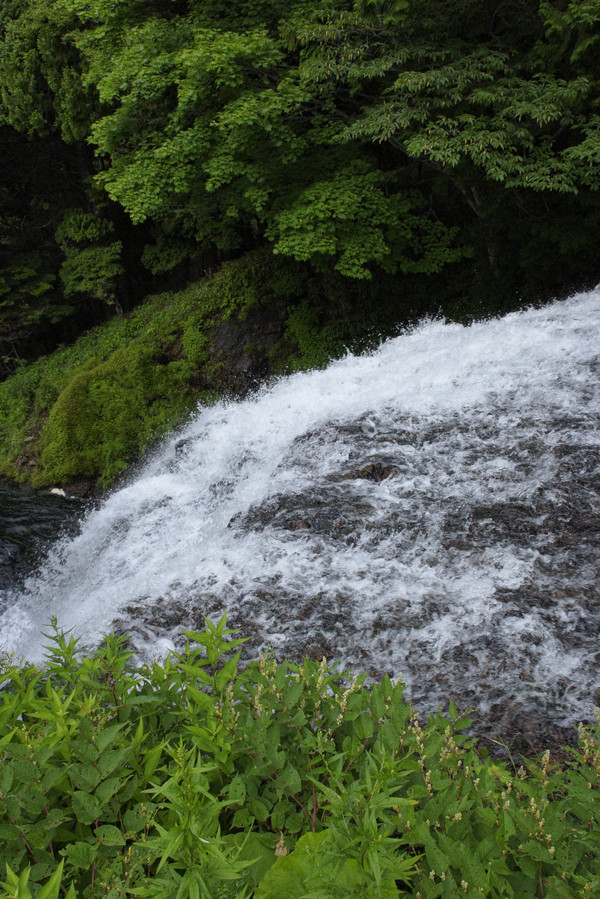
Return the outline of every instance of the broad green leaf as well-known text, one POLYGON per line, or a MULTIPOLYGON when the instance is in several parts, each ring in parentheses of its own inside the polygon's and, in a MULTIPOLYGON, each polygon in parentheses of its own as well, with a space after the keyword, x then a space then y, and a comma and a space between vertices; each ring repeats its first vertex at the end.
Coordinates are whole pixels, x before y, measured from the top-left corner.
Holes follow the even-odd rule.
POLYGON ((104 779, 110 774, 131 756, 131 750, 128 746, 124 748, 109 750, 101 755, 98 761, 98 769, 104 779))
POLYGON ((267 820, 270 810, 268 806, 260 799, 249 800, 248 807, 251 813, 255 817, 258 822, 263 822, 267 820))
POLYGON ((87 871, 90 869, 95 860, 99 850, 98 844, 81 841, 77 841, 66 846, 62 853, 64 856, 73 867, 87 871))
POLYGON ((369 738, 373 735, 373 719, 368 713, 364 712, 355 720, 354 727, 356 735, 361 741, 369 738))
POLYGON ((100 817, 102 806, 96 798, 88 793, 81 791, 74 791, 72 799, 73 810, 78 820, 85 824, 92 824, 100 817))
POLYGON ((126 725, 120 724, 115 725, 111 725, 102 729, 98 734, 95 741, 95 745, 99 753, 103 756, 121 737, 121 733, 126 725))
POLYGON ((147 817, 143 811, 142 804, 138 803, 135 807, 126 811, 123 817, 123 823, 125 828, 128 833, 136 833, 143 829, 147 822, 147 817))
POLYGON ((101 843, 107 846, 118 846, 125 845, 125 840, 121 831, 118 827, 111 825, 102 825, 94 830, 95 838, 101 843))
POLYGON ((88 764, 74 763, 69 770, 69 775, 75 788, 87 792, 92 792, 101 779, 101 774, 98 768, 88 764))
POLYGON ((120 788, 125 786, 127 782, 128 777, 112 777, 99 783, 95 791, 95 795, 99 802, 103 804, 107 803, 113 796, 119 792, 120 788))

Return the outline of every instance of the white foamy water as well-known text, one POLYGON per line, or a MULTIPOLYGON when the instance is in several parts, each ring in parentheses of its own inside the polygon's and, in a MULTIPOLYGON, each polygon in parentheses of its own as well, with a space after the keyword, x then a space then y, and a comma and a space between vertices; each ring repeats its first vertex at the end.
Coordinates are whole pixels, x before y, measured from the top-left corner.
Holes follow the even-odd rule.
POLYGON ((247 400, 202 409, 182 434, 166 442, 130 485, 113 494, 83 521, 79 535, 55 546, 41 571, 28 579, 24 592, 3 594, 0 645, 38 660, 50 615, 91 643, 115 625, 129 631, 138 647, 162 653, 175 642, 182 626, 201 628, 203 615, 215 617, 227 609, 230 623, 252 637, 251 648, 271 644, 278 655, 325 654, 375 674, 402 672, 420 707, 434 707, 450 694, 491 718, 516 721, 538 710, 560 723, 589 717, 600 681, 598 647, 600 619, 600 438, 600 290, 553 305, 470 326, 429 322, 362 357, 349 356, 324 370, 285 378, 247 400))

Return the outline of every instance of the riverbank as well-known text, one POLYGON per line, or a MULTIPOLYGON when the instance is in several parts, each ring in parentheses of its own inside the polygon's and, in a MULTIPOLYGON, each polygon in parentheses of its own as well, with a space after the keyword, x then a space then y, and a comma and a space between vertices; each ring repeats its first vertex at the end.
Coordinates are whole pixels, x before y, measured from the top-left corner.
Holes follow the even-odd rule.
POLYGON ((310 265, 274 255, 266 246, 222 265, 218 270, 183 288, 152 295, 134 309, 92 329, 68 345, 19 368, 0 384, 0 478, 39 489, 58 487, 77 497, 90 497, 113 485, 161 438, 186 422, 200 405, 209 405, 219 398, 243 396, 274 376, 321 367, 350 350, 362 351, 429 316, 443 315, 465 323, 492 313, 518 308, 518 302, 468 304, 453 283, 431 274, 429 280, 404 278, 401 284, 383 276, 371 282, 348 280, 332 270, 319 272, 310 265))

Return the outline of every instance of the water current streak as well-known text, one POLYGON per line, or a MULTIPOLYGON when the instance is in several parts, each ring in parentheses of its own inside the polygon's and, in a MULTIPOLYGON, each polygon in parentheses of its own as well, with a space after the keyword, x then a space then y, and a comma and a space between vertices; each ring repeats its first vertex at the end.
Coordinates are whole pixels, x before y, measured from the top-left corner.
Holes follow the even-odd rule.
POLYGON ((203 409, 181 435, 166 442, 131 484, 115 493, 85 520, 78 535, 55 546, 41 571, 28 579, 24 589, 5 593, 0 642, 22 654, 40 656, 40 633, 51 614, 92 642, 113 626, 126 630, 141 650, 161 653, 176 642, 181 626, 200 628, 203 616, 228 611, 230 623, 250 636, 250 653, 272 644, 278 656, 326 655, 375 674, 402 672, 419 709, 433 709, 450 695, 505 731, 553 721, 558 728, 591 715, 599 682, 600 516, 600 292, 595 291, 564 302, 468 327, 430 321, 364 357, 348 357, 322 371, 285 378, 248 400, 203 409))

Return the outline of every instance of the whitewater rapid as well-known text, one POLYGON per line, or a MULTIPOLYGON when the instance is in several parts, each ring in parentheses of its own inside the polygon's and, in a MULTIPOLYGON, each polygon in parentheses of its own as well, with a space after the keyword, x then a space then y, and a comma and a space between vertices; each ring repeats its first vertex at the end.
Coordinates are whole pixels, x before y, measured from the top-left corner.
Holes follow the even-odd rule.
POLYGON ((227 610, 229 622, 250 637, 249 653, 271 645, 278 656, 324 655, 373 674, 402 674, 419 706, 433 709, 450 695, 493 720, 549 715, 561 725, 590 717, 600 682, 600 517, 600 289, 564 301, 468 326, 430 320, 361 357, 348 355, 324 370, 287 376, 244 400, 202 408, 184 430, 163 443, 132 480, 84 518, 78 534, 60 541, 21 589, 0 592, 0 646, 38 661, 51 614, 91 645, 114 626, 128 632, 140 651, 161 655, 178 642, 181 627, 201 628, 204 614, 214 618, 227 610))

